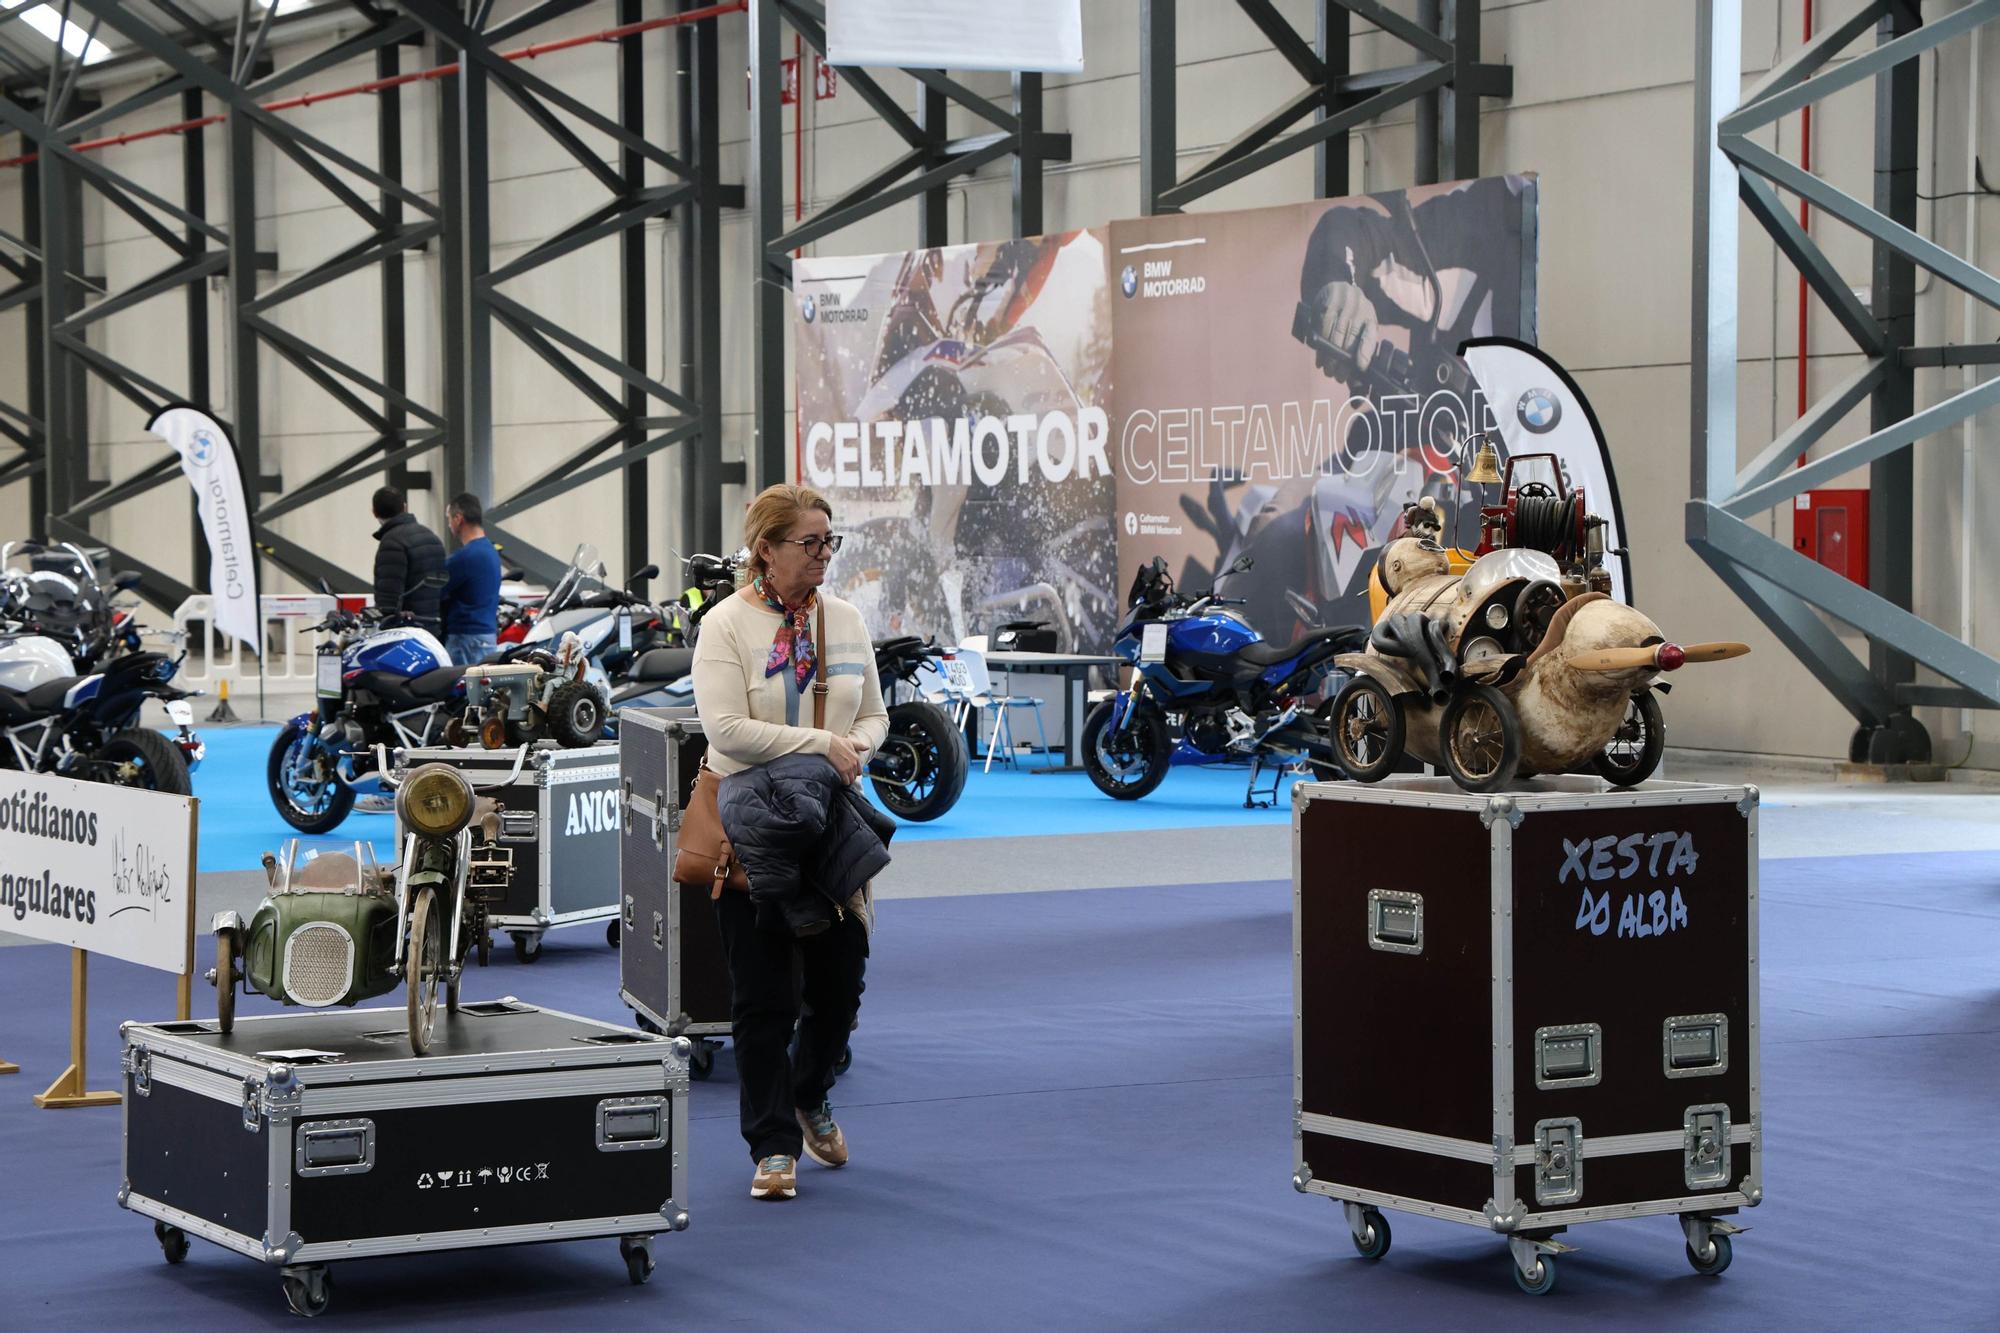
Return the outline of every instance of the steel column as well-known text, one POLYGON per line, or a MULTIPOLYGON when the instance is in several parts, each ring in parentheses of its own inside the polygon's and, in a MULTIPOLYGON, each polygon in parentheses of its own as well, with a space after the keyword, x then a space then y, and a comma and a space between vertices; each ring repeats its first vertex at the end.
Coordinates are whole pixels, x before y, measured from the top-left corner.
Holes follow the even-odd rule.
MULTIPOLYGON (((212 410, 210 379, 210 337, 209 298, 206 281, 189 282, 185 288, 188 401, 212 410)), ((207 213, 206 150, 199 130, 182 137, 183 207, 205 220, 207 213)), ((200 499, 190 494, 188 504, 193 587, 209 587, 210 551, 200 520, 200 499)), ((188 121, 202 116, 202 94, 191 87, 181 93, 181 116, 188 121)), ((184 229, 183 242, 191 253, 204 247, 204 238, 191 224, 184 229)))
POLYGON ((759 488, 791 479, 787 463, 789 433, 785 424, 787 400, 787 347, 790 335, 790 260, 781 249, 772 249, 785 230, 783 202, 783 124, 781 114, 780 14, 778 0, 752 0, 749 16, 750 96, 750 172, 748 196, 753 243, 752 304, 753 339, 754 485, 759 488))
MULTIPOLYGON (((628 365, 646 364, 648 299, 646 249, 647 238, 644 223, 626 227, 620 234, 621 352, 628 365)), ((644 461, 630 462, 622 471, 625 570, 629 573, 648 562, 650 497, 647 492, 648 468, 644 461)), ((642 138, 646 134, 644 50, 640 33, 619 39, 618 64, 619 124, 642 138)), ((629 384, 624 388, 621 449, 641 444, 646 433, 639 423, 648 413, 647 398, 642 389, 629 384)), ((627 198, 645 188, 645 158, 631 147, 620 146, 619 179, 627 198)), ((619 26, 634 24, 641 18, 641 0, 618 0, 617 13, 619 26)))
MULTIPOLYGON (((1324 121, 1340 111, 1339 82, 1350 73, 1351 57, 1347 11, 1332 0, 1319 0, 1316 11, 1316 37, 1315 50, 1324 72, 1314 122, 1324 121)), ((1314 146, 1314 197, 1321 199, 1345 197, 1350 193, 1349 134, 1342 132, 1328 136, 1314 146)))
POLYGON ((1177 0, 1140 0, 1140 207, 1146 216, 1177 210, 1166 205, 1163 196, 1177 184, 1177 0))

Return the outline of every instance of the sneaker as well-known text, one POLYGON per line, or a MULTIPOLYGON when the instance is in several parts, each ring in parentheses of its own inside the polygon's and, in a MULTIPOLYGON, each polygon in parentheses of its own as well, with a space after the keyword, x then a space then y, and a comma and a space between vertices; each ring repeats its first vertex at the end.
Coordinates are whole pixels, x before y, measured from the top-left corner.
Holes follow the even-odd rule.
POLYGON ((393 813, 395 809, 395 797, 386 793, 372 793, 358 795, 353 809, 359 813, 393 813))
POLYGON ((796 1194, 796 1160, 791 1156, 776 1154, 764 1158, 758 1163, 750 1191, 752 1198, 784 1200, 794 1198, 796 1194))
POLYGON ((831 1115, 830 1104, 824 1101, 812 1111, 798 1110, 796 1114, 804 1134, 804 1152, 816 1162, 828 1168, 840 1168, 849 1161, 848 1148, 842 1132, 831 1115))

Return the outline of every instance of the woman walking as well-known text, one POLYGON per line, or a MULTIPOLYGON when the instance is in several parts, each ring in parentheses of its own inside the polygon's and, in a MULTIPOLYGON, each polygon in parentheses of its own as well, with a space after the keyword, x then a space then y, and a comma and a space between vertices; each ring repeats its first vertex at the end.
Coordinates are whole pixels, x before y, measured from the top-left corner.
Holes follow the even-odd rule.
MULTIPOLYGON (((709 745, 708 766, 723 777, 793 754, 823 755, 847 784, 858 782, 867 756, 884 742, 888 726, 868 631, 857 609, 820 589, 841 537, 832 532, 832 506, 811 488, 775 484, 756 497, 745 518, 749 582, 704 615, 692 667, 696 705, 709 745), (813 727, 813 690, 821 679, 826 686, 823 727, 813 727)), ((761 911, 748 892, 724 889, 715 900, 732 990, 732 1031, 739 1076, 741 1129, 756 1165, 751 1192, 756 1199, 790 1199, 796 1195, 796 1162, 802 1151, 827 1168, 846 1165, 849 1148, 826 1099, 859 1007, 873 906, 863 888, 823 931, 799 936, 779 912, 761 911), (791 1047, 803 1003, 806 1011, 794 1060, 791 1047)))

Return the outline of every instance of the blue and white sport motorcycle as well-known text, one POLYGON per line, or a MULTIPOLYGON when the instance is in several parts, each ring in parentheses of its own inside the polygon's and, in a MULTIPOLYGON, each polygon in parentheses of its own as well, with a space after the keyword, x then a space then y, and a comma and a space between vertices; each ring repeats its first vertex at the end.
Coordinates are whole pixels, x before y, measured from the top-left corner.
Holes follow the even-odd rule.
POLYGON ((285 821, 306 834, 323 834, 339 825, 355 805, 355 783, 383 776, 399 750, 448 743, 446 729, 465 712, 464 667, 450 665, 448 651, 432 633, 371 607, 357 612, 336 610, 313 629, 324 634, 316 655, 316 709, 289 719, 275 739, 267 763, 267 783, 273 803, 285 821))
MULTIPOLYGON (((1305 701, 1326 686, 1336 655, 1363 647, 1368 631, 1359 627, 1317 629, 1288 644, 1270 643, 1228 609, 1246 602, 1209 591, 1191 598, 1176 591, 1164 560, 1158 557, 1139 571, 1128 598, 1129 613, 1118 630, 1112 651, 1134 667, 1129 687, 1090 711, 1081 737, 1086 771, 1098 789, 1117 799, 1138 799, 1157 789, 1171 767, 1249 761, 1251 769, 1245 808, 1273 805, 1282 770, 1304 763, 1332 777, 1341 775, 1321 717, 1305 701), (1267 769, 1273 773, 1270 788, 1259 789, 1258 778, 1267 769)), ((1238 559, 1217 581, 1252 568, 1250 557, 1238 559)))

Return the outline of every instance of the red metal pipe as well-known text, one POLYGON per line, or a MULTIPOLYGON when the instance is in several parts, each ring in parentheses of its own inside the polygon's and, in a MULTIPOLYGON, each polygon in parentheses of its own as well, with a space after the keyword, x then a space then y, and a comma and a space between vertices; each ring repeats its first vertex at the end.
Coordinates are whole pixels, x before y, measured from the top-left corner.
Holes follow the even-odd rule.
MULTIPOLYGON (((612 42, 641 33, 746 11, 749 0, 729 0, 723 3, 575 37, 526 46, 499 55, 508 62, 530 59, 588 44, 612 42)), ((312 93, 262 104, 260 109, 270 112, 288 111, 413 83, 448 77, 458 72, 461 64, 454 62, 437 67, 324 92, 312 93)), ((226 121, 226 112, 152 129, 80 142, 72 146, 77 151, 93 151, 167 135, 192 131, 226 121)), ((0 161, 0 167, 20 166, 37 159, 32 153, 0 161)))

